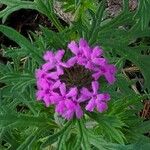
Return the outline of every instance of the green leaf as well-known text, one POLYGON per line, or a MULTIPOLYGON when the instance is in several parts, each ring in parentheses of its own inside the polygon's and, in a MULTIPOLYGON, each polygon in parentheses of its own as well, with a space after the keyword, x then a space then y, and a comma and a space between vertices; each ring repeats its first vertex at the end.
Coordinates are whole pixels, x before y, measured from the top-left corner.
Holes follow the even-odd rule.
POLYGON ((66 130, 59 138, 58 144, 57 145, 57 149, 60 150, 65 149, 63 150, 68 149, 66 147, 67 143, 66 142, 69 137, 71 133, 71 130, 72 126, 70 125, 66 130))
POLYGON ((34 133, 30 135, 29 136, 29 137, 25 139, 25 141, 21 144, 20 145, 16 150, 26 150, 29 145, 32 144, 32 143, 36 137, 35 133, 34 133))
POLYGON ((4 34, 9 38, 17 43, 21 48, 25 49, 30 56, 30 57, 34 58, 36 62, 40 64, 42 61, 41 53, 40 55, 37 50, 25 37, 20 34, 15 30, 9 27, 2 25, 0 25, 0 31, 4 34))
POLYGON ((35 9, 35 6, 33 2, 29 1, 15 0, 0 0, 0 3, 7 5, 7 7, 1 11, 0 12, 0 18, 2 18, 2 22, 4 23, 9 15, 14 12, 21 9, 35 9))
POLYGON ((150 121, 148 120, 149 121, 145 121, 140 124, 140 125, 133 128, 132 127, 132 131, 136 133, 136 132, 140 133, 144 133, 142 134, 147 133, 150 131, 150 121))
POLYGON ((97 37, 99 31, 99 27, 100 27, 103 15, 105 8, 105 0, 102 0, 101 3, 100 3, 95 15, 93 17, 93 21, 91 26, 91 30, 90 28, 89 32, 88 36, 87 36, 90 43, 93 44, 93 42, 94 42, 96 37, 97 37))
POLYGON ((150 6, 150 1, 148 0, 141 0, 137 3, 139 3, 137 13, 135 15, 135 19, 137 20, 137 24, 135 24, 139 27, 140 27, 141 30, 143 30, 149 27, 150 17, 150 8, 149 10, 150 6))
POLYGON ((4 23, 9 15, 14 12, 21 9, 33 9, 38 11, 46 15, 56 27, 59 31, 62 31, 63 27, 57 18, 53 10, 53 2, 49 0, 43 0, 45 1, 39 0, 34 0, 34 2, 22 0, 0 0, 0 3, 7 5, 7 6, 4 10, 0 11, 0 18, 2 18, 3 23, 4 23))
POLYGON ((100 114, 94 113, 89 113, 87 112, 88 115, 97 122, 100 124, 98 126, 102 132, 108 136, 109 136, 116 141, 121 144, 124 144, 125 137, 121 130, 120 130, 124 124, 121 121, 114 117, 108 116, 98 115, 100 114), (114 122, 117 121, 117 123, 114 122))
POLYGON ((25 91, 26 87, 30 87, 28 86, 36 84, 35 83, 35 78, 34 76, 30 74, 26 74, 12 73, 7 73, 1 77, 0 80, 2 83, 10 84, 14 86, 12 87, 11 91, 13 92, 18 91, 22 92, 25 91))
POLYGON ((46 140, 46 141, 42 143, 41 148, 43 148, 47 147, 47 146, 52 144, 57 141, 57 140, 66 130, 72 123, 72 121, 68 121, 65 125, 64 127, 63 125, 63 128, 61 130, 54 134, 49 136, 46 140))
POLYGON ((4 56, 7 57, 16 58, 17 57, 21 58, 27 56, 28 54, 25 49, 19 48, 4 48, 4 56))
POLYGON ((57 18, 54 12, 53 7, 53 1, 48 0, 42 1, 44 0, 35 0, 35 4, 37 8, 38 11, 46 15, 53 23, 57 28, 60 32, 61 31, 63 30, 63 27, 57 18))
POLYGON ((82 135, 83 140, 82 141, 82 145, 81 146, 83 150, 88 150, 86 149, 90 150, 91 148, 88 136, 87 131, 88 133, 88 131, 85 126, 84 122, 81 118, 78 123, 80 130, 80 131, 82 135))
POLYGON ((18 115, 10 114, 0 114, 0 118, 1 122, 0 126, 3 127, 9 126, 12 127, 18 127, 23 126, 21 127, 34 126, 42 126, 48 124, 52 126, 56 126, 56 124, 50 119, 49 119, 42 117, 37 117, 25 115, 21 115, 17 114, 18 115))
POLYGON ((77 136, 77 140, 73 149, 75 150, 79 150, 81 146, 81 143, 83 138, 83 134, 81 126, 79 122, 80 121, 77 122, 78 126, 78 131, 77 136))

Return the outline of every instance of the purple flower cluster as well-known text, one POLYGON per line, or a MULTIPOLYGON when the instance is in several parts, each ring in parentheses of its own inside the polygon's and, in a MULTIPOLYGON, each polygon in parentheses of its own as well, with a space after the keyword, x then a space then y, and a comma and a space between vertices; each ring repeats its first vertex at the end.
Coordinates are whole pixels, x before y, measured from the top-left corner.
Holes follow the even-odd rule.
POLYGON ((85 39, 80 39, 79 44, 74 41, 68 44, 68 47, 73 54, 73 56, 68 60, 64 62, 63 59, 65 52, 64 50, 59 50, 54 53, 51 51, 47 51, 44 55, 43 59, 45 60, 45 64, 43 64, 41 68, 36 70, 37 87, 38 89, 36 95, 38 100, 42 100, 47 107, 51 105, 55 105, 55 111, 60 115, 66 119, 69 120, 75 116, 78 118, 82 118, 84 109, 91 112, 96 108, 98 112, 104 112, 107 108, 107 103, 110 99, 110 95, 107 93, 99 93, 99 84, 98 79, 103 75, 110 85, 115 82, 115 77, 116 69, 114 65, 108 63, 107 59, 103 57, 103 50, 98 46, 93 48, 88 45, 85 39), (84 76, 81 79, 80 76, 84 76), (80 82, 82 84, 79 86, 80 82))

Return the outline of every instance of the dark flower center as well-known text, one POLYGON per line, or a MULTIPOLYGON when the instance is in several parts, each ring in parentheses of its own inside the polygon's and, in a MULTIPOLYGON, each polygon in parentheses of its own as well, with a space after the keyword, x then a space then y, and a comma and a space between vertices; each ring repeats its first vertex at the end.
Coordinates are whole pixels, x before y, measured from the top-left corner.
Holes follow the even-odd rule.
POLYGON ((75 86, 79 88, 79 89, 83 87, 85 87, 89 88, 91 84, 92 80, 92 75, 91 71, 87 69, 82 66, 78 65, 74 65, 74 66, 70 68, 66 68, 64 71, 64 74, 60 77, 61 81, 62 81, 69 87, 73 87, 75 86))

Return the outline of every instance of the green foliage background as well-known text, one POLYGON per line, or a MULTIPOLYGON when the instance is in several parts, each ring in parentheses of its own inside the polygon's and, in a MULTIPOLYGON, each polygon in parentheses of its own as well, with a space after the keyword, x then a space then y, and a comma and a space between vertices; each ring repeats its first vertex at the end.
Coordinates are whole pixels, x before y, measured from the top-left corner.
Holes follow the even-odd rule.
POLYGON ((150 148, 150 139, 143 134, 150 131, 150 121, 144 121, 137 115, 142 108, 141 100, 149 98, 150 82, 150 73, 149 69, 150 63, 150 57, 147 53, 150 49, 150 44, 144 40, 150 37, 150 26, 149 28, 150 15, 149 11, 150 5, 150 0, 139 0, 137 11, 130 11, 128 5, 128 0, 124 0, 124 7, 118 16, 112 19, 106 17, 105 4, 104 0, 91 3, 89 0, 76 0, 66 1, 64 8, 67 11, 72 11, 75 15, 75 21, 68 26, 64 27, 54 12, 52 0, 36 0, 32 1, 24 0, 0 0, 0 3, 7 5, 5 9, 0 12, 3 23, 7 20, 7 18, 11 13, 20 9, 31 9, 36 10, 49 18, 49 19, 59 32, 55 32, 49 28, 40 26, 41 34, 29 32, 29 38, 25 37, 13 29, 4 25, 0 25, 0 32, 16 43, 18 47, 7 47, 3 46, 4 52, 4 56, 12 59, 6 65, 0 64, 0 82, 5 85, 1 87, 0 94, 0 149, 17 150, 33 150, 46 149, 75 150, 79 149, 88 150, 149 150, 150 148), (105 52, 106 57, 109 58, 110 62, 116 64, 118 69, 117 78, 117 82, 111 87, 103 83, 102 88, 103 91, 108 91, 112 96, 108 111, 101 114, 95 112, 91 113, 86 112, 85 117, 81 120, 65 121, 54 113, 54 107, 45 108, 42 103, 37 102, 35 98, 35 79, 34 75, 35 71, 43 62, 42 57, 43 53, 48 49, 55 51, 59 48, 64 48, 68 57, 69 54, 66 48, 69 41, 74 40, 78 40, 81 36, 89 41, 91 45, 101 45, 105 52), (136 94, 130 86, 134 83, 127 78, 122 72, 127 60, 131 62, 139 68, 144 78, 143 94, 136 94), (143 39, 137 45, 137 39, 143 39))

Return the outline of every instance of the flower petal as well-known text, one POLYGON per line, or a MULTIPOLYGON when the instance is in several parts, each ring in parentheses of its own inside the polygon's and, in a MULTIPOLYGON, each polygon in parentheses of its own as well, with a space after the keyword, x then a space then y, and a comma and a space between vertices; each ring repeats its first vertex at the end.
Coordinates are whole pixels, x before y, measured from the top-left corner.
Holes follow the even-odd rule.
POLYGON ((83 102, 84 102, 90 99, 90 97, 85 96, 81 94, 77 100, 76 101, 80 103, 83 102))
POLYGON ((44 76, 46 72, 44 70, 38 69, 37 69, 35 73, 35 75, 38 80, 39 77, 39 79, 43 77, 41 76, 44 76))
POLYGON ((81 93, 84 97, 91 98, 92 94, 88 89, 83 87, 80 92, 81 92, 81 93))
POLYGON ((79 104, 77 104, 75 112, 76 113, 76 117, 79 119, 83 116, 83 112, 79 104))
POLYGON ((89 46, 86 40, 82 38, 81 38, 79 42, 79 46, 80 48, 89 47, 89 46))
POLYGON ((109 73, 105 73, 104 75, 109 84, 113 84, 116 80, 115 76, 114 75, 109 73))
POLYGON ((54 89, 58 88, 61 84, 60 80, 56 81, 52 86, 52 89, 54 89))
POLYGON ((69 43, 68 46, 68 47, 71 51, 73 53, 76 55, 79 53, 79 48, 76 42, 74 41, 73 41, 69 43))
POLYGON ((64 55, 65 51, 63 50, 58 50, 55 55, 56 60, 59 62, 60 62, 64 55))
POLYGON ((51 103, 56 105, 57 104, 61 101, 61 96, 55 95, 53 95, 49 97, 51 101, 51 103))
POLYGON ((56 66, 57 70, 57 74, 59 75, 63 75, 64 73, 64 71, 62 67, 58 65, 56 66))
POLYGON ((50 72, 52 73, 48 73, 47 77, 55 80, 58 79, 58 73, 56 72, 50 72))
POLYGON ((50 85, 46 80, 41 78, 41 80, 40 78, 37 82, 37 85, 38 89, 47 89, 51 86, 50 85))
POLYGON ((77 57, 77 63, 80 65, 84 65, 82 66, 86 65, 87 61, 87 59, 80 56, 81 57, 77 57))
POLYGON ((101 102, 97 104, 97 109, 99 112, 103 112, 103 111, 107 110, 108 107, 106 103, 105 102, 101 102))
POLYGON ((42 100, 45 94, 46 93, 42 90, 38 90, 36 93, 36 96, 37 100, 42 100))
POLYGON ((109 62, 104 58, 95 58, 91 60, 93 61, 92 62, 96 64, 97 65, 103 66, 107 64, 109 62))
POLYGON ((92 77, 96 80, 98 80, 100 76, 102 76, 103 75, 101 71, 97 72, 93 74, 92 73, 92 77))
POLYGON ((66 97, 76 97, 77 96, 77 92, 78 92, 76 87, 73 88, 72 87, 68 93, 67 93, 66 97))
POLYGON ((51 103, 49 96, 49 94, 45 94, 44 98, 43 99, 45 103, 46 107, 50 107, 49 106, 51 103))
POLYGON ((95 101, 94 99, 91 99, 86 106, 86 110, 87 110, 91 112, 94 110, 95 106, 96 106, 95 101))
POLYGON ((93 70, 94 67, 93 66, 92 62, 90 61, 89 60, 85 66, 85 68, 87 68, 91 70, 93 70))
POLYGON ((66 96, 66 87, 65 83, 62 83, 60 86, 60 92, 62 96, 66 96))
POLYGON ((91 55, 91 59, 93 59, 102 55, 103 54, 103 50, 99 48, 101 47, 97 46, 93 48, 93 51, 91 55))
POLYGON ((69 65, 67 63, 61 62, 60 61, 59 65, 66 68, 69 68, 69 65))
POLYGON ((68 120, 71 120, 73 118, 74 112, 75 111, 69 110, 65 112, 62 116, 68 120))
POLYGON ((97 94, 98 92, 99 87, 99 83, 97 81, 93 81, 92 84, 92 89, 94 94, 97 94))
POLYGON ((71 57, 67 62, 66 64, 70 67, 71 67, 77 62, 77 58, 75 57, 71 57))
POLYGON ((56 106, 55 111, 61 115, 64 113, 65 109, 65 105, 64 101, 60 101, 56 106))
POLYGON ((110 95, 107 93, 102 93, 104 94, 99 94, 97 95, 97 99, 100 103, 102 101, 106 102, 110 100, 110 95))
POLYGON ((68 110, 70 109, 70 110, 74 111, 76 106, 75 103, 68 99, 68 100, 65 101, 65 105, 68 110))
POLYGON ((43 57, 44 60, 47 61, 51 61, 54 57, 54 55, 52 51, 46 51, 46 52, 43 57))
POLYGON ((46 71, 53 69, 55 67, 54 63, 48 62, 44 64, 43 63, 42 68, 45 72, 46 71))

